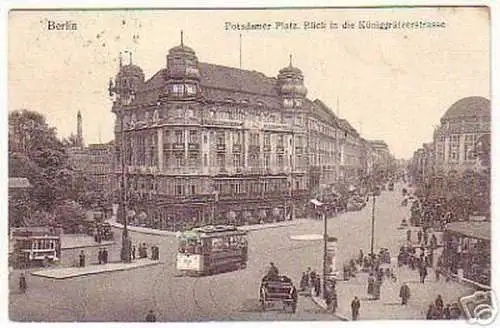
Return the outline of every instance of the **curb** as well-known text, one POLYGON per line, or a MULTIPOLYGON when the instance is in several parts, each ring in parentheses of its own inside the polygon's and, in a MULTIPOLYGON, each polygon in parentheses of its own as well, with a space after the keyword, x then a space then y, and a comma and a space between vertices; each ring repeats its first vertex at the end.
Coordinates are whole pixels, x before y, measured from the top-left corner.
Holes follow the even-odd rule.
POLYGON ((62 277, 51 277, 43 274, 43 272, 31 272, 30 274, 33 276, 37 276, 43 278, 58 280, 63 280, 81 277, 83 277, 112 272, 125 271, 129 270, 142 268, 151 266, 156 265, 163 264, 163 262, 151 262, 153 263, 148 263, 140 266, 126 267, 109 270, 100 271, 78 274, 79 275, 74 275, 62 277))
POLYGON ((93 245, 80 245, 65 247, 61 247, 61 250, 69 250, 83 248, 88 248, 99 247, 110 246, 116 244, 115 240, 111 242, 109 242, 93 245))
MULTIPOLYGON (((320 302, 318 297, 311 296, 312 301, 319 307, 327 311, 327 308, 322 304, 320 302)), ((348 317, 341 314, 337 312, 333 313, 331 313, 331 314, 339 319, 339 320, 344 321, 351 321, 348 317)))

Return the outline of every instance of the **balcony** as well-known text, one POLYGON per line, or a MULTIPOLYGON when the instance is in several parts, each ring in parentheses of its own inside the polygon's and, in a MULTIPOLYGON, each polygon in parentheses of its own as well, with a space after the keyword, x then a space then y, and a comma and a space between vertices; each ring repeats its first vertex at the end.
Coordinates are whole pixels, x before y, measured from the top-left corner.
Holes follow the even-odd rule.
POLYGON ((225 144, 217 144, 216 147, 216 151, 219 152, 225 152, 226 149, 225 144))
POLYGON ((233 149, 233 153, 240 153, 241 151, 241 144, 233 144, 232 151, 233 149))
POLYGON ((173 143, 172 146, 173 151, 184 151, 184 145, 185 147, 184 143, 173 143))
POLYGON ((296 148, 295 146, 295 153, 298 154, 302 154, 303 152, 303 147, 301 147, 297 146, 296 148))
POLYGON ((271 150, 271 145, 269 144, 267 144, 263 146, 263 151, 266 152, 270 152, 271 150))
POLYGON ((260 152, 260 146, 258 145, 249 145, 249 152, 260 152))
POLYGON ((276 152, 279 153, 284 153, 284 147, 283 145, 279 145, 277 146, 276 147, 276 152))
POLYGON ((199 143, 189 143, 188 146, 188 150, 191 151, 198 151, 200 150, 200 146, 199 143))

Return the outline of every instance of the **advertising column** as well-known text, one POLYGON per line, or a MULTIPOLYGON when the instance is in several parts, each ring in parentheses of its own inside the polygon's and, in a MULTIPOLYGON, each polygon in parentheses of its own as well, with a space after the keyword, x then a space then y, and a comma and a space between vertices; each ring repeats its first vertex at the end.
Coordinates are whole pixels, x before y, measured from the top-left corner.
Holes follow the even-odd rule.
POLYGON ((337 270, 336 265, 337 243, 337 238, 333 237, 328 237, 327 242, 327 271, 329 276, 333 276, 336 274, 337 270))

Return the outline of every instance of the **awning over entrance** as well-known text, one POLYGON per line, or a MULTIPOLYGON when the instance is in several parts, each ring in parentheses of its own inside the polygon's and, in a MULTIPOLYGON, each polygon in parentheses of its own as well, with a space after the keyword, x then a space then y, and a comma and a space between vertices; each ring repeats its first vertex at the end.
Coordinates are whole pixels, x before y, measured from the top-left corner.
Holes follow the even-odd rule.
POLYGON ((313 205, 318 206, 322 206, 323 204, 323 203, 316 199, 311 199, 310 201, 313 205))
POLYGON ((476 222, 467 221, 463 222, 454 222, 447 224, 446 231, 453 232, 451 233, 456 233, 472 238, 486 240, 491 240, 491 222, 476 222))

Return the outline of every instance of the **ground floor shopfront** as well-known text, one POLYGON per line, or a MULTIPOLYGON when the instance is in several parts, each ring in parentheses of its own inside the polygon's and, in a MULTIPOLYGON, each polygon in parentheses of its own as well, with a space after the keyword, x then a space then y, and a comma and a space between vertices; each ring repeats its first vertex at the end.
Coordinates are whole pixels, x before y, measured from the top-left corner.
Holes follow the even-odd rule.
POLYGON ((443 236, 443 264, 452 274, 456 274, 460 278, 464 278, 479 284, 486 286, 490 286, 491 280, 491 242, 490 227, 491 223, 487 221, 482 222, 467 221, 463 222, 454 222, 448 224, 443 236))
POLYGON ((129 205, 128 218, 130 225, 144 226, 169 231, 180 231, 207 224, 225 224, 240 225, 266 223, 290 220, 306 215, 308 208, 308 196, 306 192, 296 193, 293 198, 287 195, 268 195, 262 198, 247 198, 240 196, 215 197, 211 194, 197 197, 181 198, 147 199, 131 201, 129 205))

